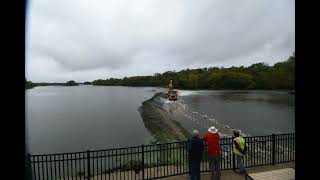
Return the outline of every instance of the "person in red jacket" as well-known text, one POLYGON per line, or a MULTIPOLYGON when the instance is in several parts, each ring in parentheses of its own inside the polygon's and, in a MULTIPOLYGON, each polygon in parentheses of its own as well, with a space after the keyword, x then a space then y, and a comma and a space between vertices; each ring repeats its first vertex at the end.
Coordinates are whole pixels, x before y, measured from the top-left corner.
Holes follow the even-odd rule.
POLYGON ((218 129, 213 126, 209 128, 207 133, 204 135, 203 140, 207 142, 208 146, 208 155, 209 165, 211 173, 211 180, 217 179, 215 180, 220 180, 221 176, 220 165, 220 158, 221 152, 220 141, 220 137, 218 133, 218 129))

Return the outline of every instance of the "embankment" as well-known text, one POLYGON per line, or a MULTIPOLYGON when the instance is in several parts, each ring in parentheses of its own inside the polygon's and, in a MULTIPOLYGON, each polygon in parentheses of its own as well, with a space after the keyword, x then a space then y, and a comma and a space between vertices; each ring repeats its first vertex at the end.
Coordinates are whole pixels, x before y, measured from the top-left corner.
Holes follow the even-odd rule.
POLYGON ((167 95, 161 92, 155 94, 152 98, 142 103, 142 105, 139 109, 145 126, 147 128, 157 141, 161 143, 177 141, 181 141, 185 140, 190 137, 190 133, 187 132, 178 122, 174 120, 173 116, 169 113, 168 113, 164 107, 165 100, 167 95))

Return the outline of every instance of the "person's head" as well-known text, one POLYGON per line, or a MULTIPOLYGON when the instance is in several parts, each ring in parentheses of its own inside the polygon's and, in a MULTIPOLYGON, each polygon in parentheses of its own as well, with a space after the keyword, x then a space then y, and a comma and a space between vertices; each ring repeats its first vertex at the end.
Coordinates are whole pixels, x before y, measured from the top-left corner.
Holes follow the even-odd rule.
POLYGON ((192 136, 194 137, 198 137, 199 133, 199 131, 197 130, 193 130, 192 136))
POLYGON ((234 130, 234 135, 235 137, 239 137, 240 136, 240 132, 238 130, 234 130))
POLYGON ((208 131, 209 132, 214 134, 218 132, 218 129, 213 126, 209 128, 208 131))

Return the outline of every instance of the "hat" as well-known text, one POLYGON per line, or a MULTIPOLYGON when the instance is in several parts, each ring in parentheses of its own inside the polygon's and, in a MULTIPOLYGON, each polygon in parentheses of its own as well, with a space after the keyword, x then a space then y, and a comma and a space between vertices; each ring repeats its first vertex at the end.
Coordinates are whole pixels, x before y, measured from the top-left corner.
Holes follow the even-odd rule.
POLYGON ((218 129, 213 126, 209 128, 208 131, 208 132, 213 133, 217 133, 218 131, 218 129))

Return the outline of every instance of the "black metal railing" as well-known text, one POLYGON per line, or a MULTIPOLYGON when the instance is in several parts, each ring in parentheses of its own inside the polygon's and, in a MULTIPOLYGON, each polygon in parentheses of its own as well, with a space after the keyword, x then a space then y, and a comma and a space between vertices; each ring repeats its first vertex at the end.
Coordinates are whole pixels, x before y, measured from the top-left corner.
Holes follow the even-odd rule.
MULTIPOLYGON (((27 155, 26 160, 27 168, 30 172, 25 174, 31 175, 30 179, 38 180, 65 179, 71 180, 75 179, 102 180, 119 180, 123 179, 127 180, 134 179, 154 179, 185 174, 189 173, 189 166, 187 150, 187 141, 169 143, 122 148, 90 151, 67 153, 62 153, 38 155, 27 155)), ((245 137, 248 149, 245 159, 245 167, 252 167, 295 161, 295 133, 289 134, 281 134, 266 136, 245 137)), ((224 138, 220 140, 222 152, 221 157, 221 170, 228 170, 238 168, 232 149, 232 138, 224 138)), ((209 167, 207 153, 207 144, 203 153, 203 157, 201 165, 201 172, 209 172, 209 167)))

